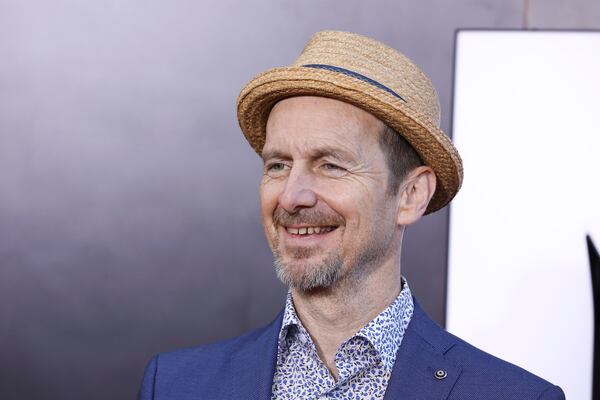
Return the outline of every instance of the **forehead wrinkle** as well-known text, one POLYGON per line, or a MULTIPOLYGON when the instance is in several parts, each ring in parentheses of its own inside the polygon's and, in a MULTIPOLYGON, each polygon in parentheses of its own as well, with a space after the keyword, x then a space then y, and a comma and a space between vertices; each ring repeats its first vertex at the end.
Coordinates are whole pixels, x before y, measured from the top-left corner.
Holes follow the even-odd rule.
POLYGON ((286 159, 290 158, 287 154, 283 152, 276 149, 269 149, 265 150, 263 147, 263 151, 261 153, 261 157, 263 161, 265 161, 269 159, 286 159))
POLYGON ((320 159, 326 157, 330 157, 342 161, 358 161, 363 155, 360 147, 355 150, 340 142, 332 145, 328 144, 313 144, 311 139, 308 138, 300 143, 295 143, 291 149, 278 149, 279 146, 271 144, 268 148, 264 148, 261 156, 264 161, 268 159, 294 159, 293 153, 300 154, 300 158, 306 158, 312 160, 320 159))
POLYGON ((308 154, 313 160, 319 159, 325 157, 332 157, 338 160, 343 161, 351 161, 357 159, 359 156, 352 151, 332 146, 324 145, 309 150, 308 154))

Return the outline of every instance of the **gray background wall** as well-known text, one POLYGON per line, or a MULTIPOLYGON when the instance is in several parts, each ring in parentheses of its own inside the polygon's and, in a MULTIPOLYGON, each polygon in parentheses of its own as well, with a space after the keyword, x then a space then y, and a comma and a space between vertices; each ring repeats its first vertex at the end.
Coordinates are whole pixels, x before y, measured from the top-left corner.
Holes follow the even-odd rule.
MULTIPOLYGON (((257 72, 292 62, 312 33, 322 29, 350 30, 376 38, 398 49, 421 65, 438 89, 442 107, 442 128, 448 132, 450 124, 454 29, 459 28, 600 28, 600 3, 594 0, 563 1, 545 0, 297 1, 172 1, 142 0, 68 1, 0 0, 0 347, 0 399, 133 399, 146 361, 157 352, 233 336, 268 322, 282 306, 285 289, 275 278, 258 216, 257 188, 261 165, 242 137, 235 118, 235 100, 240 88, 257 72)), ((431 215, 407 232, 402 269, 426 310, 443 325, 445 317, 447 210, 431 215)))

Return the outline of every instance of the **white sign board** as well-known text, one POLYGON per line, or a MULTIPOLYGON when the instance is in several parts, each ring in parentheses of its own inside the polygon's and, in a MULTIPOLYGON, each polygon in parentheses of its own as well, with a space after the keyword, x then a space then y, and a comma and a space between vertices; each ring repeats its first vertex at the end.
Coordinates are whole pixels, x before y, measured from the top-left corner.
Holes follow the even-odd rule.
POLYGON ((585 235, 590 234, 596 245, 600 245, 600 32, 460 31, 457 36, 453 128, 454 141, 464 160, 465 175, 463 187, 451 206, 447 326, 449 330, 488 352, 521 366, 562 387, 568 399, 590 399, 592 382, 593 306, 589 263, 585 235))

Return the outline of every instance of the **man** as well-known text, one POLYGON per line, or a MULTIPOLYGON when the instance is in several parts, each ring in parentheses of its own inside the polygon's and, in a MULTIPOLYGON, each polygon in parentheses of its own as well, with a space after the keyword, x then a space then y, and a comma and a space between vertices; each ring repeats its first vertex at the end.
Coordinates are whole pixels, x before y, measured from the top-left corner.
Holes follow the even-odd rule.
POLYGON ((268 327, 225 342, 158 355, 148 365, 139 399, 462 399, 565 399, 561 389, 519 368, 484 353, 441 329, 427 317, 411 294, 408 284, 401 276, 400 253, 404 227, 445 206, 459 190, 462 180, 462 163, 454 146, 439 128, 438 98, 429 80, 411 61, 391 48, 363 36, 341 32, 317 32, 292 67, 272 69, 254 78, 242 91, 238 99, 238 121, 248 141, 264 160, 264 172, 260 188, 262 220, 266 236, 274 255, 277 275, 290 289, 284 309, 268 327))

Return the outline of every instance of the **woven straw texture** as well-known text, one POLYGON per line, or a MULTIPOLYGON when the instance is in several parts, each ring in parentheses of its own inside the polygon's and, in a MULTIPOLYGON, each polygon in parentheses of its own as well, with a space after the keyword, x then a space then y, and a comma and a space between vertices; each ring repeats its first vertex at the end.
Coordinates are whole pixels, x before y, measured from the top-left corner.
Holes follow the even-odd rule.
POLYGON ((357 34, 335 31, 325 31, 314 34, 299 57, 290 67, 274 68, 256 76, 243 88, 238 98, 237 114, 240 127, 251 146, 260 154, 265 142, 265 132, 268 116, 275 103, 285 98, 305 95, 329 97, 350 103, 373 114, 406 138, 427 165, 433 169, 437 178, 437 189, 425 213, 431 213, 445 206, 457 193, 462 183, 463 171, 461 158, 449 138, 439 127, 440 109, 437 94, 431 82, 421 70, 407 58, 395 50, 377 41, 357 34), (351 71, 375 81, 396 93, 400 98, 378 86, 353 76, 326 69, 305 67, 313 64, 331 66, 351 71))

